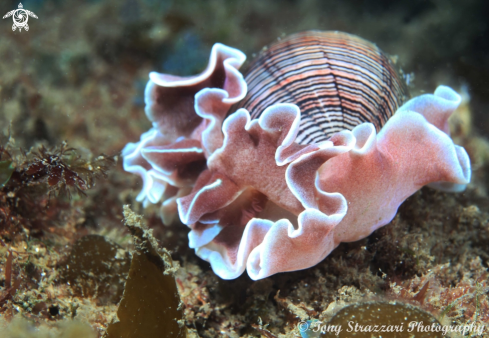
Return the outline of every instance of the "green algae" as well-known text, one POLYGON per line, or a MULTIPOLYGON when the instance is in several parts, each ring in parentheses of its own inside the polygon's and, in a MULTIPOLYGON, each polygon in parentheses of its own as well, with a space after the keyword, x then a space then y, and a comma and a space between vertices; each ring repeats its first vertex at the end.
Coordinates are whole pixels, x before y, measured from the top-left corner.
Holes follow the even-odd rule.
POLYGON ((173 263, 167 252, 163 251, 163 258, 158 252, 155 240, 151 233, 141 223, 141 217, 134 214, 129 208, 125 206, 124 213, 126 220, 126 224, 132 233, 137 244, 137 250, 133 255, 130 269, 123 296, 117 312, 118 321, 109 325, 106 332, 105 338, 122 338, 143 337, 147 338, 186 337, 186 329, 179 324, 183 318, 183 314, 180 308, 180 300, 175 280, 172 273, 172 267, 173 263))
POLYGON ((62 281, 70 283, 76 295, 81 296, 90 297, 97 296, 100 303, 105 304, 109 302, 116 303, 120 300, 124 289, 124 284, 128 274, 130 265, 130 260, 129 253, 122 249, 121 247, 102 236, 96 235, 89 235, 83 237, 74 244, 71 252, 66 262, 62 266, 62 281))
POLYGON ((96 338, 97 334, 88 324, 73 320, 60 321, 56 327, 51 327, 47 325, 34 326, 30 321, 22 318, 15 318, 4 331, 0 331, 2 338, 96 338))
POLYGON ((10 179, 11 176, 15 169, 13 165, 12 161, 6 160, 4 161, 0 161, 0 188, 1 188, 7 184, 10 179))
POLYGON ((182 313, 178 310, 179 300, 175 282, 172 276, 167 275, 163 275, 162 271, 152 262, 152 258, 143 253, 135 253, 132 260, 131 267, 123 298, 119 306, 117 314, 119 322, 110 324, 107 330, 106 338, 153 337, 185 337, 184 333, 184 329, 179 327, 177 320, 182 318, 182 313))

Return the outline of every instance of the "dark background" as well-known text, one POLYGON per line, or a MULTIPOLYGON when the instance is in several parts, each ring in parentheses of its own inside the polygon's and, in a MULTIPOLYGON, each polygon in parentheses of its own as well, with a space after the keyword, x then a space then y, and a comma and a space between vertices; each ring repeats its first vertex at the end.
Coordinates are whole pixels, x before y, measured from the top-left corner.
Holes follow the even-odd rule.
MULTIPOLYGON (((43 85, 56 88, 79 87, 98 76, 98 81, 111 81, 100 75, 100 69, 106 69, 105 73, 123 72, 136 91, 128 94, 136 105, 143 106, 143 91, 149 70, 185 75, 198 73, 207 63, 210 47, 217 41, 243 50, 250 58, 264 46, 287 34, 307 29, 338 30, 356 34, 375 43, 387 53, 398 57, 398 64, 406 74, 415 75, 410 88, 412 93, 431 92, 440 84, 448 84, 458 91, 465 88, 471 97, 471 106, 477 131, 489 136, 489 29, 487 21, 488 2, 479 0, 417 0, 411 1, 371 0, 326 1, 322 0, 252 1, 198 0, 159 1, 149 0, 69 1, 42 1, 28 0, 22 2, 25 8, 37 13, 39 19, 30 18, 30 32, 11 32, 12 18, 3 19, 0 25, 3 48, 9 54, 2 57, 0 84, 8 87, 9 62, 14 62, 13 58, 21 56, 24 70, 29 77, 42 80, 43 85)), ((0 3, 0 12, 4 13, 17 8, 18 2, 9 0, 0 3)), ((16 95, 3 91, 0 105, 16 95)))

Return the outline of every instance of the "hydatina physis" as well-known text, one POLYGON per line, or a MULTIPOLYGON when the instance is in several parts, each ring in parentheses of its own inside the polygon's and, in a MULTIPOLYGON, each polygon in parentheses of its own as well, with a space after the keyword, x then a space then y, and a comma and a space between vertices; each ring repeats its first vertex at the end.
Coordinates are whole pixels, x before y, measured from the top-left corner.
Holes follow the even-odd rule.
POLYGON ((392 220, 401 202, 425 185, 446 191, 462 191, 470 180, 470 161, 464 149, 454 144, 449 135, 448 118, 461 102, 460 96, 450 88, 441 85, 433 94, 426 94, 407 101, 407 89, 389 58, 370 42, 346 33, 310 31, 289 36, 264 49, 251 64, 245 78, 238 70, 247 58, 239 50, 219 44, 214 44, 207 69, 199 75, 186 78, 152 72, 145 93, 147 115, 154 127, 142 135, 140 142, 127 144, 123 151, 125 170, 143 177, 143 188, 137 199, 146 203, 160 204, 160 214, 165 224, 172 222, 175 216, 190 228, 189 245, 199 257, 210 262, 215 273, 225 279, 237 278, 246 268, 251 278, 260 279, 279 272, 299 270, 313 266, 326 257, 339 243, 359 240, 392 220))

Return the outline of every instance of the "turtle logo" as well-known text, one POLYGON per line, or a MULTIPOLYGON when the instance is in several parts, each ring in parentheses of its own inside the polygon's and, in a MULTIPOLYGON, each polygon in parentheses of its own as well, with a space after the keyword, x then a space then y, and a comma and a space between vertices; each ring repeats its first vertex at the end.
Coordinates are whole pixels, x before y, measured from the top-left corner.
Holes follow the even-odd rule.
POLYGON ((12 31, 16 31, 17 28, 21 31, 23 27, 27 32, 29 29, 29 27, 27 23, 28 21, 28 16, 30 16, 37 19, 38 18, 33 12, 23 9, 23 5, 19 2, 18 9, 14 10, 11 11, 4 15, 3 18, 4 19, 11 16, 13 17, 13 22, 12 31))

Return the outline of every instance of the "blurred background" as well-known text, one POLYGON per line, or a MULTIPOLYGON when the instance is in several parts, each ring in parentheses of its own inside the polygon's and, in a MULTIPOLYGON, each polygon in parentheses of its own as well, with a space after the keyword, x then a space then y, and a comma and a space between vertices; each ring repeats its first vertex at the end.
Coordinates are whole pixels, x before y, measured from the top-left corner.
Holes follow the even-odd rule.
MULTIPOLYGON (((489 3, 478 0, 417 0, 411 1, 365 0, 334 1, 314 0, 227 1, 221 0, 134 0, 82 1, 28 0, 23 2, 24 7, 37 15, 39 19, 29 18, 30 31, 12 31, 12 18, 3 19, 0 24, 0 112, 0 121, 4 134, 11 120, 13 135, 20 146, 29 147, 39 141, 55 144, 65 139, 75 147, 82 147, 98 152, 118 152, 127 141, 135 141, 149 125, 143 113, 143 94, 148 72, 152 70, 181 75, 195 74, 205 68, 211 46, 217 41, 243 50, 250 60, 264 46, 287 34, 307 29, 338 30, 356 34, 375 43, 395 59, 409 81, 412 94, 431 92, 441 83, 470 94, 470 105, 477 133, 489 135, 489 47, 487 15, 489 3)), ((10 0, 0 3, 0 12, 4 13, 17 8, 19 2, 10 0)))

